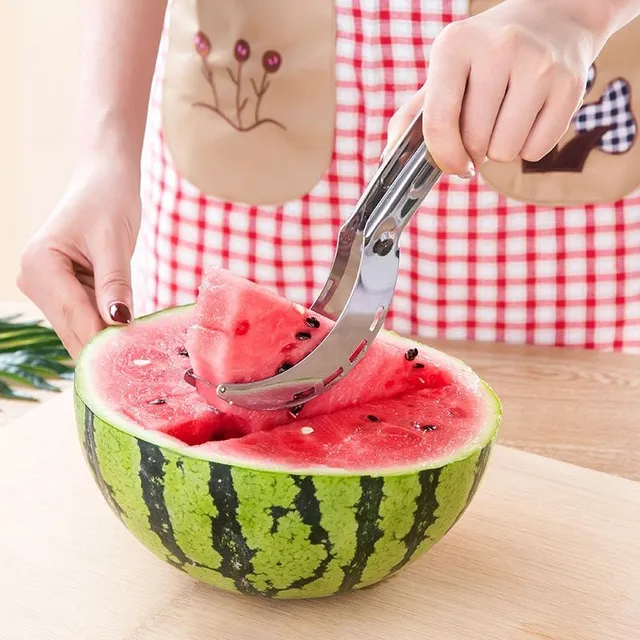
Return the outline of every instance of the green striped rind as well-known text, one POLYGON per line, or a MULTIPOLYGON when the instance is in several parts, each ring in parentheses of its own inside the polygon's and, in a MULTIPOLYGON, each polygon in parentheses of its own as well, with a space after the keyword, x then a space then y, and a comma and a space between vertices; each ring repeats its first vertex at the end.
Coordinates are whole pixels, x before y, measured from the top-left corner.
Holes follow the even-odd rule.
POLYGON ((75 405, 80 440, 95 479, 105 499, 127 528, 153 553, 197 579, 229 591, 280 598, 305 598, 326 596, 375 584, 425 553, 446 534, 463 513, 479 486, 496 433, 481 449, 441 467, 397 475, 365 476, 300 475, 244 468, 194 457, 140 438, 95 416, 77 393, 75 405))

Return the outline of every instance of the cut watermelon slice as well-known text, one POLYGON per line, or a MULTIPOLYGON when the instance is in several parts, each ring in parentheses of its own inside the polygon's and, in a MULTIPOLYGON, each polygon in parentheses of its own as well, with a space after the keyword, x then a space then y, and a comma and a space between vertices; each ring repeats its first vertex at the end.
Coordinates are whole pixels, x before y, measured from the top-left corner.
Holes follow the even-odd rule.
MULTIPOLYGON (((414 394, 430 396, 434 392, 452 385, 459 390, 470 382, 450 368, 450 361, 438 353, 390 334, 384 334, 372 344, 367 353, 346 378, 319 397, 290 410, 272 411, 252 411, 230 405, 216 395, 215 385, 225 382, 248 382, 266 378, 298 362, 312 351, 327 335, 333 323, 265 289, 221 269, 213 269, 208 272, 206 282, 201 288, 195 311, 195 323, 189 328, 186 341, 195 375, 211 384, 196 383, 199 393, 213 406, 225 414, 237 416, 238 430, 246 433, 291 422, 295 418, 303 419, 328 414, 352 406, 374 401, 403 397, 414 394)), ((475 379, 469 391, 471 398, 478 388, 475 379)))
POLYGON ((104 330, 87 346, 77 361, 75 383, 77 421, 83 451, 103 496, 130 531, 155 554, 194 577, 227 590, 283 598, 316 597, 351 591, 378 582, 423 554, 451 528, 474 497, 500 424, 501 408, 498 399, 484 382, 462 362, 424 345, 383 332, 350 375, 298 411, 255 412, 227 406, 207 387, 196 389, 185 381, 184 374, 191 365, 197 374, 213 382, 254 380, 271 375, 284 364, 300 360, 328 331, 331 324, 264 289, 221 270, 210 270, 196 305, 155 313, 128 326, 104 330))

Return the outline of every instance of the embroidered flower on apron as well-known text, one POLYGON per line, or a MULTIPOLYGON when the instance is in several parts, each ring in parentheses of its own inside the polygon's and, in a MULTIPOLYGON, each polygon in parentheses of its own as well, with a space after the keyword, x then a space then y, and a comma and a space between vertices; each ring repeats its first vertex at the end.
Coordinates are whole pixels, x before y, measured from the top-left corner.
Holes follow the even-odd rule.
POLYGON ((174 163, 182 176, 208 197, 259 206, 277 205, 303 196, 320 180, 330 165, 335 123, 335 8, 333 0, 318 0, 308 3, 291 0, 173 0, 166 33, 167 42, 162 105, 163 131, 174 163))
POLYGON ((269 50, 262 55, 262 66, 264 70, 259 86, 252 77, 249 82, 254 94, 254 104, 253 117, 248 124, 242 115, 249 103, 249 98, 242 94, 244 87, 242 74, 243 64, 249 60, 251 53, 250 43, 243 39, 237 40, 234 47, 234 56, 237 62, 236 72, 230 67, 226 68, 227 75, 235 87, 236 99, 232 115, 227 115, 221 110, 216 78, 207 58, 211 50, 210 40, 202 31, 198 31, 194 38, 194 46, 198 54, 202 59, 202 73, 211 89, 212 101, 197 101, 192 103, 194 107, 207 108, 218 115, 233 128, 241 132, 250 131, 259 126, 272 124, 286 130, 285 125, 273 118, 265 118, 260 116, 260 108, 262 100, 270 85, 268 76, 277 73, 282 63, 282 56, 277 51, 269 50))

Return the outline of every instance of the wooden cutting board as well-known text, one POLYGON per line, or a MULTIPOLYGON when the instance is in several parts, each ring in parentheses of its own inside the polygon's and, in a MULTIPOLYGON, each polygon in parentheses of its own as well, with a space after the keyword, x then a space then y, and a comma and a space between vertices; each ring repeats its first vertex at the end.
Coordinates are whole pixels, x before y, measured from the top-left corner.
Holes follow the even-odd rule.
POLYGON ((196 583, 151 555, 115 520, 95 488, 76 442, 70 397, 67 393, 0 429, 0 639, 5 640, 290 640, 340 639, 537 640, 632 640, 640 635, 640 483, 498 446, 476 500, 455 528, 434 550, 384 584, 350 596, 317 601, 285 603, 227 595, 196 583))

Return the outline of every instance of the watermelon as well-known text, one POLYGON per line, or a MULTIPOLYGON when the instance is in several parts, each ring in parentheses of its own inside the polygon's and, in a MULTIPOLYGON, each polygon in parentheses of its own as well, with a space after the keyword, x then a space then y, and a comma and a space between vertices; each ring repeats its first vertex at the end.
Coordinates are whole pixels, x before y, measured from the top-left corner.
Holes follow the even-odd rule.
MULTIPOLYGON (((299 361, 316 347, 328 333, 334 323, 308 312, 300 306, 224 270, 215 268, 208 271, 205 283, 201 286, 193 324, 189 329, 186 341, 199 393, 213 406, 237 419, 238 428, 247 431, 258 430, 291 421, 290 411, 252 411, 232 406, 217 396, 215 385, 225 382, 244 382, 270 377, 299 361), (206 380, 208 384, 199 383, 197 379, 206 380), (255 357, 258 344, 260 357, 255 357)), ((348 383, 332 386, 321 396, 295 408, 294 412, 301 418, 328 414, 353 405, 415 393, 432 397, 433 391, 450 385, 452 378, 450 367, 442 366, 442 359, 432 357, 427 363, 423 357, 410 357, 413 346, 400 339, 392 340, 375 340, 366 355, 350 373, 348 383)))
POLYGON ((211 387, 184 376, 189 368, 209 383, 249 381, 266 377, 304 357, 330 331, 331 323, 259 286, 219 269, 208 270, 196 304, 155 313, 127 326, 107 328, 85 347, 77 362, 74 388, 77 426, 85 458, 108 505, 134 536, 157 556, 196 579, 228 591, 284 599, 324 597, 375 585, 423 555, 453 527, 475 495, 499 429, 502 408, 494 392, 468 366, 440 351, 383 331, 350 374, 321 396, 291 410, 251 411, 222 402, 211 387))

